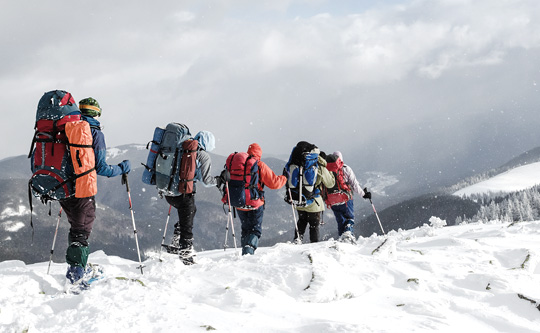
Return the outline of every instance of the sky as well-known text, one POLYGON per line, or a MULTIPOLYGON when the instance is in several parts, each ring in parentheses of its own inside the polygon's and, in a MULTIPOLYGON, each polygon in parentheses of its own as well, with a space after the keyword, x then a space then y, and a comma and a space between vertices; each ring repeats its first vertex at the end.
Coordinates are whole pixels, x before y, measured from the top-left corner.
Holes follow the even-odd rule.
MULTIPOLYGON (((283 243, 257 249, 254 256, 239 257, 232 246, 226 250, 197 252, 195 265, 185 266, 172 254, 147 253, 144 259, 143 275, 138 268, 139 263, 97 251, 90 254, 89 262, 100 265, 104 272, 104 278, 92 284, 90 288, 78 295, 64 294, 66 264, 43 262, 29 265, 17 260, 0 262, 0 330, 10 332, 79 332, 83 326, 85 332, 205 332, 442 332, 508 332, 531 333, 540 331, 539 305, 540 261, 538 255, 538 236, 540 229, 539 221, 523 222, 512 225, 495 221, 444 227, 445 221, 432 216, 423 227, 389 233, 387 242, 382 247, 383 236, 361 237, 356 245, 341 243, 333 240, 310 244, 296 245, 283 243)), ((63 242, 57 242, 57 251, 61 250, 63 242)))
POLYGON ((52 4, 39 1, 14 2, 3 0, 0 16, 0 101, 4 114, 10 114, 0 124, 3 146, 0 159, 28 153, 37 103, 44 92, 56 89, 68 90, 78 100, 91 96, 98 100, 103 110, 101 120, 108 146, 150 142, 154 127, 176 122, 186 123, 194 134, 201 130, 213 131, 217 141, 215 153, 225 155, 235 151, 245 151, 250 143, 259 142, 265 154, 286 156, 298 141, 307 140, 330 152, 337 150, 366 162, 366 169, 397 161, 420 164, 431 158, 461 168, 471 158, 503 154, 499 162, 504 162, 510 152, 517 154, 537 146, 540 141, 538 112, 540 75, 540 2, 533 0, 497 0, 333 1, 320 0, 224 1, 160 1, 159 5, 142 1, 88 2, 56 1, 52 4))

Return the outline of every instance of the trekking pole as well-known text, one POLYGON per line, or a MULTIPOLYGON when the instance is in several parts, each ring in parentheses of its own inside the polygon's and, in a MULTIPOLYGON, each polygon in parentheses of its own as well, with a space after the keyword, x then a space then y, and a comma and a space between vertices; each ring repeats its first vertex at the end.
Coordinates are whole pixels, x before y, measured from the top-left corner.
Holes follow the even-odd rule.
POLYGON ((132 220, 135 239, 136 242, 137 252, 140 266, 136 268, 140 268, 141 272, 142 275, 143 273, 143 268, 144 266, 142 265, 140 253, 138 240, 136 227, 135 222, 134 215, 132 207, 132 203, 129 186, 127 173, 123 173, 125 174, 122 174, 122 183, 125 183, 129 201, 129 207, 131 214, 132 220))
POLYGON ((226 231, 224 245, 223 247, 224 249, 225 252, 227 247, 228 247, 227 242, 228 244, 228 235, 230 219, 229 217, 230 215, 230 210, 227 217, 226 231))
POLYGON ((51 264, 53 256, 58 229, 62 211, 62 208, 60 208, 58 215, 56 227, 54 236, 52 246, 50 253, 50 258, 47 271, 47 274, 49 274, 51 264))
POLYGON ((236 251, 237 251, 237 247, 235 235, 234 226, 234 220, 232 214, 229 191, 228 181, 225 182, 226 187, 227 199, 229 211, 228 212, 228 218, 227 222, 225 239, 224 250, 225 252, 227 245, 227 239, 229 227, 229 220, 231 224, 231 226, 233 239, 235 250, 236 251))
POLYGON ((371 199, 371 198, 369 199, 372 207, 377 219, 381 229, 384 235, 386 236, 386 234, 384 230, 379 217, 376 210, 374 205, 371 199))
POLYGON ((295 230, 297 237, 298 240, 300 240, 300 236, 297 224, 296 211, 296 206, 292 198, 292 194, 290 188, 288 187, 287 189, 289 194, 289 198, 291 198, 291 205, 293 216, 293 221, 295 225, 295 230))
POLYGON ((161 261, 161 257, 163 246, 165 242, 165 239, 168 225, 171 212, 172 206, 170 204, 167 217, 165 226, 164 231, 160 248, 159 259, 158 257, 159 261, 161 261))

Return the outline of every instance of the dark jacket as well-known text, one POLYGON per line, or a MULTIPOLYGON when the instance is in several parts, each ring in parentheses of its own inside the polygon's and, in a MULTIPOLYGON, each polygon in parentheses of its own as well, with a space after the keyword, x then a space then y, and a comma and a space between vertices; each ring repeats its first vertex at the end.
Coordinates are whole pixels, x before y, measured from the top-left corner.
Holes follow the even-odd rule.
POLYGON ((101 176, 114 177, 122 174, 122 169, 117 165, 108 165, 106 161, 106 145, 104 135, 101 130, 100 122, 94 118, 84 115, 83 114, 81 118, 89 123, 91 129, 93 140, 93 147, 95 155, 95 166, 97 174, 101 176))

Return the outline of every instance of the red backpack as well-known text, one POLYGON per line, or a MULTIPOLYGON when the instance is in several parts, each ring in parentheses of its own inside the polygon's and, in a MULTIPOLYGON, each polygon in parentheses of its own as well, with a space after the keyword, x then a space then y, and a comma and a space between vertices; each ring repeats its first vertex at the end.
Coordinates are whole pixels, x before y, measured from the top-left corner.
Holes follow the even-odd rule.
POLYGON ((328 207, 339 204, 343 204, 352 198, 352 191, 350 187, 345 183, 343 175, 343 167, 344 163, 340 158, 332 154, 327 156, 327 164, 326 168, 333 173, 335 179, 335 183, 334 187, 325 189, 325 202, 328 207))
POLYGON ((197 167, 196 159, 197 159, 198 144, 197 140, 190 139, 182 142, 182 154, 180 163, 178 191, 183 194, 188 194, 193 193, 194 185, 194 179, 197 167))
POLYGON ((261 204, 265 192, 259 189, 259 173, 258 162, 256 158, 244 152, 236 152, 229 155, 226 161, 225 168, 230 172, 230 180, 228 183, 228 193, 226 188, 221 202, 226 203, 229 197, 231 206, 242 209, 257 209, 261 204))
POLYGON ((35 131, 29 155, 31 159, 31 169, 33 174, 28 183, 30 206, 32 211, 32 195, 39 198, 43 203, 66 198, 73 196, 82 198, 97 194, 97 176, 95 170, 95 158, 92 146, 92 134, 88 123, 81 120, 80 112, 71 94, 60 90, 54 90, 44 94, 38 104, 36 116, 35 131))

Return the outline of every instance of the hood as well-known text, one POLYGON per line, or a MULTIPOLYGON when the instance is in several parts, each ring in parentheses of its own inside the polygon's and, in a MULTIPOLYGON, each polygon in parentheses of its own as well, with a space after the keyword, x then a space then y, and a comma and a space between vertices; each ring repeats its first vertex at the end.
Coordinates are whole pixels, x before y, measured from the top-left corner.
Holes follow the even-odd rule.
POLYGON ((198 141, 201 148, 208 152, 212 151, 215 147, 215 138, 213 134, 211 132, 207 131, 200 131, 195 135, 194 139, 198 141))
POLYGON ((319 155, 318 158, 318 164, 324 167, 327 167, 327 162, 323 157, 319 155))
POLYGON ((258 160, 260 160, 262 155, 262 150, 260 146, 256 143, 252 143, 248 148, 247 153, 252 156, 253 156, 258 160))
POLYGON ((342 153, 340 151, 336 151, 332 154, 334 155, 341 159, 343 161, 342 153))
POLYGON ((96 127, 100 128, 101 126, 99 121, 92 117, 87 115, 82 115, 81 118, 82 119, 88 122, 91 127, 96 127))

